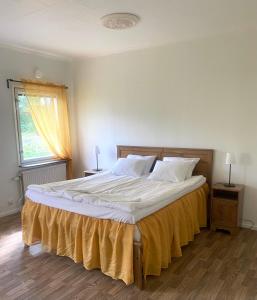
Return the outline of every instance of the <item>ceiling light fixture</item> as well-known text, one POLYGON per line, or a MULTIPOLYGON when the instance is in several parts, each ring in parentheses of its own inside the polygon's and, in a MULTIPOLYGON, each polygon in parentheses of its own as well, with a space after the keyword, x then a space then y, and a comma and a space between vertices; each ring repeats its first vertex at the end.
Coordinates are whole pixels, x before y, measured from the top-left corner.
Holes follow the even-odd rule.
POLYGON ((117 30, 121 30, 129 28, 136 26, 140 19, 137 15, 129 13, 113 13, 103 16, 101 19, 103 26, 109 29, 117 30))

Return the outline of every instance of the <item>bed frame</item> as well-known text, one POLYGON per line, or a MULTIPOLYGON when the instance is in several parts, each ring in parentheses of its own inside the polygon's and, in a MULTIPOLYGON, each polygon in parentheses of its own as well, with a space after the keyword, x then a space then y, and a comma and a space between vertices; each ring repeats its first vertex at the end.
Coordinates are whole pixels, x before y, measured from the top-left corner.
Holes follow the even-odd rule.
MULTIPOLYGON (((182 148, 151 147, 133 146, 129 146, 117 145, 117 158, 127 157, 128 154, 147 155, 155 155, 157 160, 162 160, 163 157, 171 156, 180 157, 184 157, 188 158, 193 157, 201 158, 199 162, 196 166, 194 170, 193 175, 202 175, 206 177, 207 182, 209 186, 211 186, 212 180, 213 156, 213 149, 204 149, 182 148)), ((140 242, 134 242, 133 247, 133 259, 134 277, 135 285, 140 289, 144 288, 143 268, 142 261, 142 251, 141 253, 142 246, 140 242)), ((210 208, 210 202, 208 198, 207 209, 207 214, 208 222, 209 224, 210 208)))

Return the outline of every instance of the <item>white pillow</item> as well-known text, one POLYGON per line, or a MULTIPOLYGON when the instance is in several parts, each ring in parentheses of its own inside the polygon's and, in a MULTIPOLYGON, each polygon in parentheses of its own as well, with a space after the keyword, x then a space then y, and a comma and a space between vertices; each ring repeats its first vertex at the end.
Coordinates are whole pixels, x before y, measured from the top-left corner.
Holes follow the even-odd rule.
POLYGON ((193 171, 197 164, 200 160, 200 158, 192 158, 176 157, 163 157, 163 161, 190 161, 191 163, 191 165, 186 176, 186 179, 188 179, 192 177, 192 175, 193 171))
POLYGON ((147 156, 137 155, 129 154, 127 157, 127 158, 132 159, 141 159, 146 161, 146 167, 144 173, 144 174, 148 174, 150 171, 156 158, 156 156, 147 156))
POLYGON ((153 172, 149 175, 148 179, 151 179, 161 181, 178 182, 183 181, 186 179, 186 175, 190 166, 191 166, 191 162, 187 161, 160 161, 158 160, 155 165, 153 172))
POLYGON ((111 171, 114 175, 125 175, 129 176, 138 177, 142 176, 144 173, 146 165, 146 161, 144 160, 135 159, 123 158, 119 158, 116 162, 111 171))

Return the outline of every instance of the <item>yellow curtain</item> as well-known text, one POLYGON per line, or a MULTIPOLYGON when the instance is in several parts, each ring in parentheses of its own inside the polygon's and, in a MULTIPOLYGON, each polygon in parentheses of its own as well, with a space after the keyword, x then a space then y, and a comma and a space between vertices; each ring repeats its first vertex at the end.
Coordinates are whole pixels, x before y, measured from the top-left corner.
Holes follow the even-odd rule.
POLYGON ((72 179, 72 158, 70 136, 67 97, 66 89, 63 87, 48 85, 43 85, 24 82, 24 86, 25 94, 28 100, 32 118, 40 136, 44 139, 50 150, 57 159, 67 159, 67 177, 72 179))

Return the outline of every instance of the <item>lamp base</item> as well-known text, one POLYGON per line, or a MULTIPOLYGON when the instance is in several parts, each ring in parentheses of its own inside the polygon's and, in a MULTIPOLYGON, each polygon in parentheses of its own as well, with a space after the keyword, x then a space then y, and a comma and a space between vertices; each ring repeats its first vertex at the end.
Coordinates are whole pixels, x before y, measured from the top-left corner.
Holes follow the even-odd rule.
POLYGON ((225 183, 224 186, 227 187, 235 187, 237 185, 230 183, 225 183))
POLYGON ((93 169, 93 171, 98 172, 102 171, 104 169, 98 169, 100 168, 96 169, 93 169))

